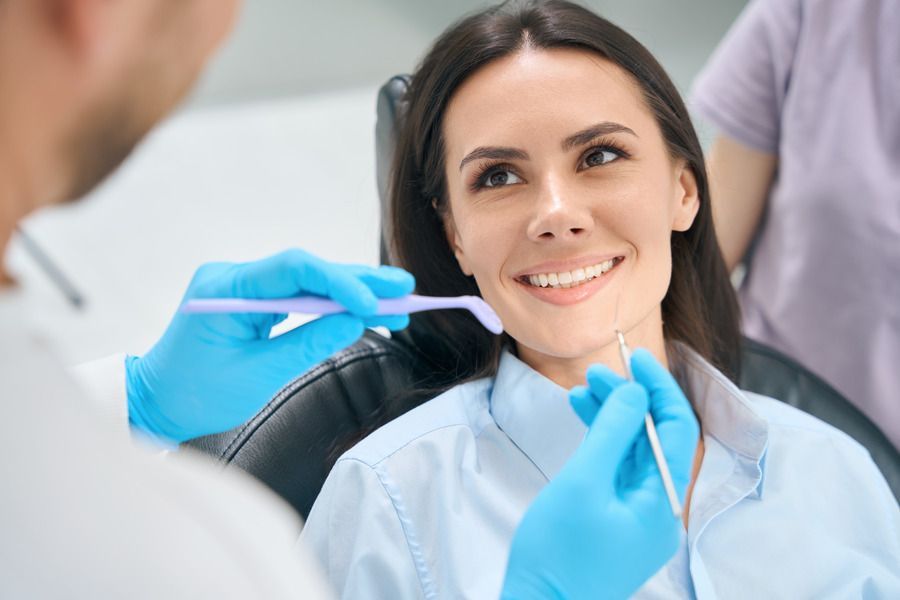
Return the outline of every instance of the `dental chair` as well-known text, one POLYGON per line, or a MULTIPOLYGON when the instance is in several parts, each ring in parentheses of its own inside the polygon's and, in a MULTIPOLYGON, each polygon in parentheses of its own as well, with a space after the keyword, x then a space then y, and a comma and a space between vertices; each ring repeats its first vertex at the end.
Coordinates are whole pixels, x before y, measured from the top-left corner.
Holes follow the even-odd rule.
MULTIPOLYGON (((187 444, 218 459, 223 465, 240 468, 261 480, 306 517, 327 475, 339 446, 359 439, 377 419, 395 418, 410 408, 409 403, 400 404, 393 401, 402 392, 429 378, 426 350, 420 336, 396 335, 390 339, 370 331, 362 340, 299 377, 275 396, 249 423, 228 432, 192 440, 187 444)), ((743 341, 739 387, 779 399, 837 427, 866 447, 886 478, 896 498, 900 498, 900 453, 874 424, 828 384, 796 362, 773 349, 749 339, 743 341)), ((377 178, 384 224, 388 224, 386 195, 388 175, 394 143, 394 125, 398 112, 403 110, 403 95, 409 82, 409 76, 395 76, 382 87, 378 96, 376 135, 377 178)), ((390 230, 382 228, 381 261, 387 263, 390 230)))

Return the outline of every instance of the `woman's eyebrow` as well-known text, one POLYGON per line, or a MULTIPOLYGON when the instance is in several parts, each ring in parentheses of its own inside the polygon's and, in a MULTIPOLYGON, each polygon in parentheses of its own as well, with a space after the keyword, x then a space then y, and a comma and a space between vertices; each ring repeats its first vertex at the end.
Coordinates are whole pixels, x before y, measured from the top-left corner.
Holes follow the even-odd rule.
POLYGON ((481 159, 514 160, 529 160, 529 155, 524 151, 519 149, 508 147, 478 147, 464 157, 461 162, 459 168, 461 172, 463 167, 470 162, 481 159))
MULTIPOLYGON (((562 143, 562 148, 566 151, 578 146, 584 145, 601 136, 616 133, 626 133, 638 137, 636 133, 630 128, 615 122, 606 121, 591 126, 568 137, 562 143)), ((481 159, 510 160, 529 160, 528 152, 516 148, 508 147, 482 146, 475 149, 466 155, 459 164, 460 172, 468 162, 481 159)))
POLYGON ((584 145, 592 141, 598 137, 615 133, 626 133, 638 137, 636 133, 631 129, 625 126, 614 122, 606 121, 591 126, 568 137, 561 144, 563 150, 567 151, 573 148, 584 145))

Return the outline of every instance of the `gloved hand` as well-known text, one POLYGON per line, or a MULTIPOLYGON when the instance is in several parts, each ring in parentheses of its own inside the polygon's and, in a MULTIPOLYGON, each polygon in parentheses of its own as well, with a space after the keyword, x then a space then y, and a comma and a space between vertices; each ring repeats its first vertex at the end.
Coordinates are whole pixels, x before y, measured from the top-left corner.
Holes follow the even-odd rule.
POLYGON ((542 598, 591 599, 628 597, 672 558, 679 545, 683 529, 681 521, 673 516, 644 429, 644 415, 650 408, 679 497, 683 499, 690 476, 700 429, 687 399, 669 372, 647 350, 636 350, 630 363, 637 383, 628 383, 603 365, 593 365, 587 372, 588 387, 575 387, 569 398, 578 415, 591 427, 585 440, 559 474, 543 489, 524 516, 513 540, 502 598, 524 600, 542 598))
POLYGON ((309 294, 327 297, 345 306, 350 313, 323 317, 270 340, 270 329, 286 318, 284 314, 176 314, 161 339, 142 357, 127 357, 126 368, 129 416, 132 426, 164 441, 180 442, 200 436, 225 431, 247 421, 288 382, 313 366, 359 339, 366 327, 380 325, 396 330, 408 326, 408 315, 374 317, 377 298, 399 297, 413 292, 415 281, 408 272, 392 267, 372 267, 332 264, 300 250, 290 250, 260 261, 243 264, 213 263, 198 268, 184 298, 283 298, 309 294))

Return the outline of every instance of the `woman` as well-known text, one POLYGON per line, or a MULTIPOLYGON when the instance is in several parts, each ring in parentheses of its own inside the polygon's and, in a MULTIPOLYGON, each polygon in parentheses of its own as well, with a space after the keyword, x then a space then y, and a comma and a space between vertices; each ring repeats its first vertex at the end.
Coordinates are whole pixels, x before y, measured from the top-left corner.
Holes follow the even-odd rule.
POLYGON ((338 460, 309 516, 304 536, 319 552, 329 577, 346 598, 493 598, 499 593, 511 537, 526 506, 580 444, 586 428, 568 406, 567 390, 586 381, 599 397, 621 382, 605 365, 620 369, 613 331, 621 328, 632 345, 645 347, 677 376, 703 427, 685 507, 686 536, 676 557, 638 592, 639 597, 766 595, 765 591, 796 597, 900 593, 896 572, 900 556, 897 505, 865 451, 843 434, 776 401, 739 391, 728 378, 738 360, 737 310, 712 227, 703 157, 684 105, 659 64, 632 37, 583 8, 558 2, 503 4, 459 22, 438 40, 412 79, 393 172, 393 231, 397 262, 417 276, 419 292, 436 295, 480 294, 496 309, 509 335, 493 338, 463 314, 441 313, 420 319, 415 331, 439 342, 431 357, 451 389, 374 432, 338 460))

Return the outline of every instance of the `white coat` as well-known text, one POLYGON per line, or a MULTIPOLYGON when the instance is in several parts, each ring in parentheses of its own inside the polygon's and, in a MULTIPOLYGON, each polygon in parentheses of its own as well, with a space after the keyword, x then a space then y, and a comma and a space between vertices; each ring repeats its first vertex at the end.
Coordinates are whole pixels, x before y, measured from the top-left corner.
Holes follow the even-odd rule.
POLYGON ((164 458, 138 448, 131 440, 125 416, 124 364, 118 360, 119 374, 105 386, 112 411, 105 415, 87 400, 50 353, 25 327, 24 308, 18 292, 0 289, 0 482, 0 598, 331 598, 311 556, 295 544, 301 521, 290 508, 249 476, 222 471, 204 457, 183 450, 164 458))

